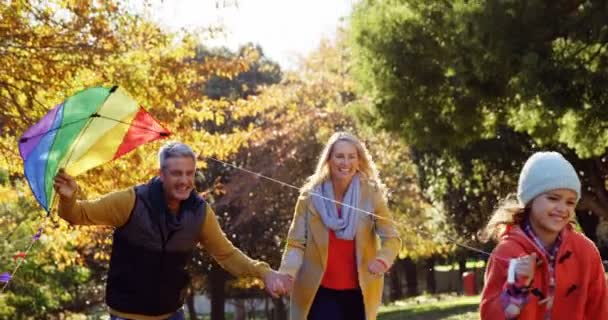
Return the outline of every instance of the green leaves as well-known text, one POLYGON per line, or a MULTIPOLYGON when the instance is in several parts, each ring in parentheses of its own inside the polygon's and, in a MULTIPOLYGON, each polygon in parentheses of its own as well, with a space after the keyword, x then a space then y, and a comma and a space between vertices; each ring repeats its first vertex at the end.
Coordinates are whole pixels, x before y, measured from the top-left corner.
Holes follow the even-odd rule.
POLYGON ((496 127, 484 125, 487 119, 502 119, 505 114, 511 115, 508 124, 518 131, 525 132, 544 145, 550 142, 564 143, 578 152, 581 157, 599 156, 608 145, 603 139, 600 146, 582 136, 563 133, 558 129, 563 122, 572 123, 573 117, 583 119, 591 131, 598 132, 605 127, 608 117, 595 114, 596 122, 587 116, 605 105, 607 101, 601 83, 605 82, 606 50, 603 44, 608 25, 598 25, 600 13, 585 6, 571 9, 565 2, 523 1, 477 1, 473 4, 457 1, 449 6, 440 1, 421 3, 416 1, 388 2, 363 1, 353 15, 353 38, 355 57, 360 66, 357 75, 375 98, 375 106, 384 114, 383 123, 385 127, 400 132, 415 146, 426 148, 461 148, 481 137, 495 134, 496 127), (585 20, 591 16, 598 18, 590 23, 585 20), (433 137, 425 138, 428 133, 433 137))
POLYGON ((361 1, 353 14, 351 38, 358 80, 362 85, 361 90, 372 96, 375 110, 366 112, 368 121, 399 134, 419 155, 416 159, 424 189, 436 204, 440 203, 459 234, 473 235, 492 211, 497 199, 514 190, 519 169, 529 154, 538 149, 556 149, 566 154, 585 175, 583 183, 593 183, 592 187, 584 187, 586 196, 578 209, 604 214, 608 206, 606 184, 608 167, 603 160, 608 146, 608 96, 604 88, 608 83, 608 13, 599 2, 523 0, 500 1, 496 0, 476 1, 361 1))

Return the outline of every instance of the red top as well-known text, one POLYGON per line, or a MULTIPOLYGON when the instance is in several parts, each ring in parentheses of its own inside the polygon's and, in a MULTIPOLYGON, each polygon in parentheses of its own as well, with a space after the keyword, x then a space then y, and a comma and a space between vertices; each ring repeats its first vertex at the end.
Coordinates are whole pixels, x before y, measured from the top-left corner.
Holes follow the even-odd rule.
MULTIPOLYGON (((355 240, 345 240, 337 238, 333 230, 329 230, 328 257, 327 264, 321 283, 322 286, 327 288, 339 290, 355 289, 359 287, 358 278, 356 258, 355 240)), ((338 214, 341 218, 341 210, 338 208, 338 214)))

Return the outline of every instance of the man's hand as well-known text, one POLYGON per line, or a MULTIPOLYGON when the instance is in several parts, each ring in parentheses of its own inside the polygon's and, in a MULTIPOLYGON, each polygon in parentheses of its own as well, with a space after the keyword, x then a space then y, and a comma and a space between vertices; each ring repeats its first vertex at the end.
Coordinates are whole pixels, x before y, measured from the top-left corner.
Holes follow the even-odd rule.
POLYGON ((266 275, 264 279, 265 286, 265 290, 274 298, 278 298, 282 295, 289 294, 291 291, 293 284, 293 280, 291 276, 286 274, 280 273, 273 270, 266 275))
POLYGON ((77 191, 78 187, 74 179, 64 171, 65 170, 60 168, 54 180, 54 188, 59 196, 65 199, 72 199, 77 191))

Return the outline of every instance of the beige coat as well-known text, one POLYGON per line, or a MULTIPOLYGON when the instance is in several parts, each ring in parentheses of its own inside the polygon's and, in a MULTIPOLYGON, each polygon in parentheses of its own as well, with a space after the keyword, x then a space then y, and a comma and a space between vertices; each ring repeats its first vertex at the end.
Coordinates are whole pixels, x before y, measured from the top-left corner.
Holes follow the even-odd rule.
MULTIPOLYGON (((327 264, 329 233, 320 216, 313 204, 309 195, 301 195, 297 203, 292 223, 289 230, 286 248, 284 253, 279 271, 287 273, 293 276, 295 280, 290 303, 290 320, 306 320, 317 290, 319 287, 327 264)), ((358 211, 359 219, 355 238, 356 248, 356 255, 359 284, 362 290, 367 320, 375 320, 381 301, 383 286, 383 277, 378 277, 369 273, 368 268, 369 263, 379 258, 390 266, 394 260, 401 246, 401 241, 394 225, 391 221, 371 216, 358 211)), ((364 207, 362 201, 372 201, 373 213, 381 217, 391 218, 386 202, 378 188, 362 180, 361 185, 360 207, 364 207)))

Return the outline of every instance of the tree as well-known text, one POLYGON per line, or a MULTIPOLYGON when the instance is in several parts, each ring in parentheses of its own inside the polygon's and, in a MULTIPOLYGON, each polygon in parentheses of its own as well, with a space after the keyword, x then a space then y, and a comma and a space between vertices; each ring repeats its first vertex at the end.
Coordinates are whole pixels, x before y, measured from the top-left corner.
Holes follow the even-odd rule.
POLYGON ((279 65, 265 56, 263 50, 259 45, 247 44, 241 46, 236 52, 232 52, 225 48, 218 48, 208 49, 200 46, 197 51, 197 59, 203 62, 206 57, 215 57, 225 59, 229 61, 240 58, 244 58, 251 54, 250 51, 257 52, 257 58, 249 64, 248 70, 238 73, 235 77, 231 78, 217 76, 213 76, 205 83, 204 88, 205 95, 212 99, 217 99, 224 98, 230 100, 234 100, 240 98, 246 98, 251 95, 255 95, 259 93, 262 86, 276 84, 280 82, 282 77, 282 73, 279 65))
MULTIPOLYGON (((83 234, 70 232, 64 223, 55 228, 46 228, 39 240, 33 241, 33 236, 41 226, 42 215, 32 214, 40 211, 36 202, 30 197, 24 196, 26 185, 22 184, 10 185, 4 184, 0 187, 2 191, 2 198, 0 202, 0 231, 3 240, 0 249, 0 270, 4 272, 13 271, 20 262, 20 268, 0 300, 0 319, 24 318, 28 316, 41 318, 55 313, 66 314, 72 311, 82 310, 99 301, 100 295, 94 292, 96 287, 91 284, 93 275, 91 270, 82 264, 82 257, 75 249, 78 243, 85 241, 83 234), (28 253, 26 249, 33 242, 32 249, 28 253)), ((56 223, 48 221, 52 226, 56 223)))
MULTIPOLYGON (((173 132, 173 137, 191 145, 203 155, 216 155, 224 157, 238 150, 255 128, 250 126, 219 134, 207 131, 199 124, 205 121, 221 122, 227 115, 236 120, 257 114, 262 108, 253 101, 243 99, 231 102, 210 100, 200 89, 209 78, 216 76, 231 77, 246 70, 257 57, 255 52, 246 50, 232 60, 209 57, 196 59, 196 50, 200 45, 195 34, 167 33, 143 15, 135 15, 118 1, 31 1, 0 2, 0 53, 0 96, 3 111, 0 117, 0 147, 3 155, 0 159, 0 168, 7 179, 4 187, 14 190, 20 196, 3 199, 2 234, 9 234, 8 230, 17 229, 10 241, 34 235, 43 215, 33 199, 23 179, 17 145, 20 134, 44 115, 49 109, 77 91, 92 86, 117 84, 125 88, 135 99, 173 132)), ((81 312, 102 300, 103 275, 106 269, 110 242, 107 229, 93 228, 70 228, 53 214, 44 230, 46 242, 39 242, 0 300, 0 312, 8 318, 53 315, 63 310, 81 312)), ((92 197, 105 192, 143 182, 156 174, 157 167, 155 155, 158 145, 148 145, 131 152, 128 156, 95 169, 78 178, 84 196, 92 197)), ((3 271, 13 266, 12 256, 21 246, 2 247, 0 266, 3 271)))
MULTIPOLYGON (((358 65, 357 76, 373 98, 377 124, 399 134, 419 152, 421 164, 429 174, 425 176, 427 191, 456 176, 465 176, 464 181, 452 181, 458 187, 444 190, 455 194, 452 203, 467 202, 475 206, 479 197, 490 200, 481 202, 486 209, 469 230, 469 235, 479 228, 495 202, 489 192, 504 195, 511 187, 524 158, 534 150, 549 148, 562 151, 581 173, 583 184, 583 197, 578 208, 608 218, 608 194, 605 187, 607 167, 604 160, 608 141, 605 130, 608 119, 603 111, 607 99, 601 84, 606 81, 606 14, 604 2, 562 1, 415 1, 362 1, 353 14, 352 40, 358 65), (468 195, 476 194, 475 198, 463 198, 459 188, 465 188, 468 195), (497 150, 487 155, 484 146, 497 150), (441 169, 448 170, 447 176, 441 178, 441 169), (506 157, 499 150, 512 150, 506 157), (440 169, 435 165, 443 163, 448 165, 440 169), (466 171, 468 167, 482 173, 466 171)), ((460 210, 466 212, 468 204, 460 210)))

